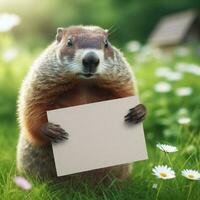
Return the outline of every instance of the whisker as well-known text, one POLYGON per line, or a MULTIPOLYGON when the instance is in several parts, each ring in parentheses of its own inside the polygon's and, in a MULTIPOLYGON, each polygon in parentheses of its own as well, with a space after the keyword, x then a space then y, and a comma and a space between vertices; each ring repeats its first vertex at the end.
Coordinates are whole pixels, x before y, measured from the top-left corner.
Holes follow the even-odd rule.
POLYGON ((113 28, 117 27, 116 26, 116 23, 112 25, 111 26, 108 30, 109 33, 113 28))
POLYGON ((117 31, 117 27, 116 26, 110 31, 108 31, 108 36, 109 36, 115 32, 117 31))

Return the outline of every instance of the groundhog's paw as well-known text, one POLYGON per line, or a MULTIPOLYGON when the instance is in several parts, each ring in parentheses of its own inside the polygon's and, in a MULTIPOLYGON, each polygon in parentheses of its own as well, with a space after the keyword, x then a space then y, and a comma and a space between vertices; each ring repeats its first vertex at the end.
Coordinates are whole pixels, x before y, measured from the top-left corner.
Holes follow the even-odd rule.
POLYGON ((51 123, 46 123, 41 129, 42 134, 44 138, 52 142, 56 142, 55 143, 65 140, 67 140, 69 135, 67 132, 58 125, 51 123))
POLYGON ((128 113, 125 117, 125 121, 129 123, 133 123, 136 124, 142 122, 145 118, 147 112, 145 106, 143 104, 139 104, 133 108, 130 109, 128 113))

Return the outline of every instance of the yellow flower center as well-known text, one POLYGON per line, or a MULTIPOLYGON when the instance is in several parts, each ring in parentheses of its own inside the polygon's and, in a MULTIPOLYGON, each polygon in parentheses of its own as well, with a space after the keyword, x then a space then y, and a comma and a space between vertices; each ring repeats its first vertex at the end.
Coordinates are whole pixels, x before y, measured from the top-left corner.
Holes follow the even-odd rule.
POLYGON ((188 177, 192 179, 195 177, 191 174, 189 174, 188 177))
POLYGON ((167 174, 163 172, 161 172, 160 175, 162 177, 167 177, 167 174))

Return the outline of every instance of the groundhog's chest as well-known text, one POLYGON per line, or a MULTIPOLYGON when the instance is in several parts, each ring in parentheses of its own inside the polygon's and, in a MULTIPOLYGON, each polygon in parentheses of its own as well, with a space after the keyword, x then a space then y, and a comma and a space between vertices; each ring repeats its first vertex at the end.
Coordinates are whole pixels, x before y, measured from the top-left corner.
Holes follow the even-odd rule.
POLYGON ((65 93, 60 94, 57 99, 55 103, 55 108, 59 108, 73 106, 91 103, 96 102, 113 99, 118 98, 119 98, 118 96, 111 91, 106 89, 100 88, 95 86, 81 85, 82 86, 77 86, 70 90, 65 93))

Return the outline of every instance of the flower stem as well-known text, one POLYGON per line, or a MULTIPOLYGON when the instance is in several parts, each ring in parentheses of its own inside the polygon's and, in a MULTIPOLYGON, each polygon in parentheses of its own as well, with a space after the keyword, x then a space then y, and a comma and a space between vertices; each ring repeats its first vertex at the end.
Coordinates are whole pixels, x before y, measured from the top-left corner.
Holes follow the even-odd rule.
POLYGON ((160 192, 163 182, 162 180, 161 182, 156 195, 156 200, 158 200, 158 199, 160 192))
POLYGON ((188 200, 190 199, 190 195, 192 190, 193 182, 191 181, 188 194, 187 199, 188 200))
POLYGON ((181 167, 179 171, 179 174, 181 170, 182 172, 182 170, 191 158, 194 154, 196 152, 193 152, 186 160, 181 167))
POLYGON ((172 168, 173 166, 171 160, 167 152, 166 155, 168 159, 169 163, 171 166, 172 168))
MULTIPOLYGON (((168 159, 170 166, 173 167, 170 157, 167 152, 166 155, 168 159)), ((175 183, 178 190, 179 187, 177 179, 175 179, 175 183)))

